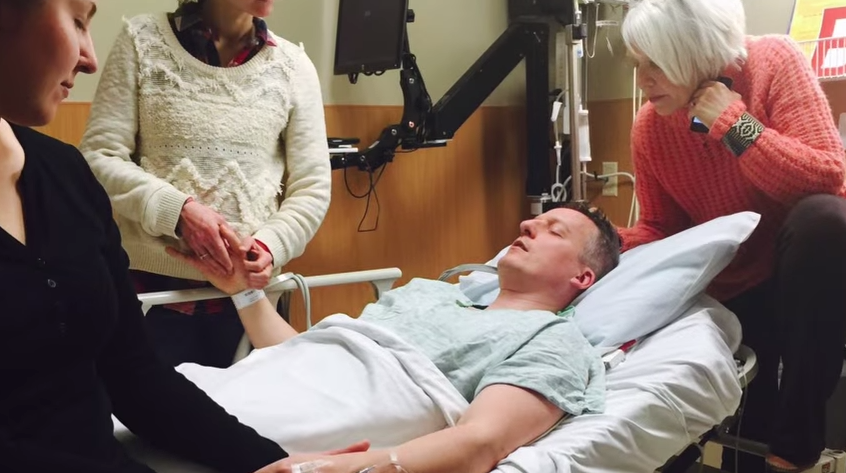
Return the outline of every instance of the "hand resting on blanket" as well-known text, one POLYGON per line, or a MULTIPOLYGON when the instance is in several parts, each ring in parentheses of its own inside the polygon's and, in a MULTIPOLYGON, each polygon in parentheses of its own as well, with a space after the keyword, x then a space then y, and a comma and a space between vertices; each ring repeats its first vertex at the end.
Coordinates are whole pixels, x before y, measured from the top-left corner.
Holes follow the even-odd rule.
MULTIPOLYGON (((322 457, 325 462, 319 469, 319 473, 355 473, 363 470, 374 473, 394 473, 405 470, 410 473, 439 472, 489 472, 501 460, 518 447, 530 443, 542 433, 552 428, 562 417, 562 411, 534 392, 508 385, 493 385, 484 389, 475 399, 456 427, 433 433, 407 443, 392 451, 379 450, 322 457), (392 464, 392 455, 397 462, 392 464)), ((258 473, 291 473, 298 460, 289 458, 264 468, 258 473)))
MULTIPOLYGON (((567 308, 575 297, 616 266, 619 258, 619 245, 615 230, 600 212, 580 206, 553 210, 520 225, 520 235, 499 263, 500 295, 488 308, 472 307, 469 300, 453 284, 416 279, 383 295, 382 299, 366 307, 358 320, 388 330, 426 356, 470 404, 455 426, 429 433, 392 448, 327 456, 292 457, 262 469, 259 473, 292 473, 299 470, 326 473, 388 472, 405 471, 416 473, 487 473, 512 452, 546 434, 566 416, 599 411, 604 407, 604 372, 598 356, 570 318, 574 310, 567 308)), ((255 347, 267 347, 289 341, 296 333, 265 299, 238 312, 255 347)), ((231 277, 215 275, 202 260, 174 254, 205 273, 214 285, 231 294, 247 288, 237 269, 231 277)), ((246 250, 234 233, 223 231, 235 264, 244 264, 246 250)))

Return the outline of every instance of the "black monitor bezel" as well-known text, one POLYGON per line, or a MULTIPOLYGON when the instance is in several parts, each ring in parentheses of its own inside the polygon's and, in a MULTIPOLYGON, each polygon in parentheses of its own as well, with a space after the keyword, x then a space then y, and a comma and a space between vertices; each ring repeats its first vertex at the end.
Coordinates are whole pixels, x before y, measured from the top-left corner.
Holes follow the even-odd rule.
POLYGON ((401 32, 397 41, 394 58, 388 61, 374 62, 370 64, 339 64, 339 50, 338 46, 343 33, 342 28, 342 20, 341 15, 344 10, 345 2, 354 0, 340 0, 339 4, 335 43, 334 70, 334 75, 344 75, 360 73, 367 74, 373 74, 395 69, 401 68, 407 31, 407 19, 409 7, 409 0, 395 0, 403 3, 401 10, 401 16, 395 20, 401 22, 401 32))

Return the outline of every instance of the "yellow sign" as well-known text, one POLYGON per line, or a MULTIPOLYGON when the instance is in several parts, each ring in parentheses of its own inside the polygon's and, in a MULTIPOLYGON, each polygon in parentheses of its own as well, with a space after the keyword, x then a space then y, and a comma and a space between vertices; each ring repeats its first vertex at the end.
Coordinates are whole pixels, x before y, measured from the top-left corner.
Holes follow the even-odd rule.
POLYGON ((790 26, 789 35, 798 42, 815 40, 819 39, 822 23, 823 13, 825 9, 846 6, 846 0, 795 0, 793 14, 790 26))

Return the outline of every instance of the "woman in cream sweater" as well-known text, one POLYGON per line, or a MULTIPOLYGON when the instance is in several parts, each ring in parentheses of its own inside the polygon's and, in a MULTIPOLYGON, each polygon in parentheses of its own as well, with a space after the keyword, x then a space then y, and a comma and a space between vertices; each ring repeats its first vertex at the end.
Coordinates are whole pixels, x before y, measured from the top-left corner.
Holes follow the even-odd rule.
MULTIPOLYGON (((126 22, 106 62, 81 147, 86 160, 111 197, 138 293, 203 287, 208 284, 202 274, 165 253, 166 246, 210 260, 221 274, 235 271, 220 233, 221 227, 229 227, 250 240, 254 259, 247 268, 253 288, 265 286, 273 272, 301 254, 319 227, 329 206, 331 175, 320 86, 314 66, 301 48, 274 35, 261 18, 270 14, 274 0, 184 0, 173 14, 142 14, 126 22)), ((160 353, 172 364, 190 362, 221 367, 229 365, 243 331, 232 303, 228 300, 154 307, 147 315, 148 327, 160 353)))

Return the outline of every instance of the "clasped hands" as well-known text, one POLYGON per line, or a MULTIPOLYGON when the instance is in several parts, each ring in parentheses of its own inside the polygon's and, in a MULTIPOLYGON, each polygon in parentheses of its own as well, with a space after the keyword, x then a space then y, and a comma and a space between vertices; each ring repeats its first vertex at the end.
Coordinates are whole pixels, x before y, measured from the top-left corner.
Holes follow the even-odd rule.
POLYGON ((269 284, 273 268, 273 259, 271 254, 251 236, 240 237, 231 227, 222 216, 210 208, 190 199, 183 207, 177 227, 182 239, 190 249, 191 253, 183 253, 173 248, 166 248, 168 254, 190 265, 205 275, 211 283, 223 291, 232 294, 251 288, 261 289, 269 284))
POLYGON ((296 454, 265 467, 255 473, 388 473, 407 472, 407 470, 399 469, 390 462, 390 456, 388 452, 379 450, 369 451, 369 442, 363 441, 342 449, 315 454, 296 454))

